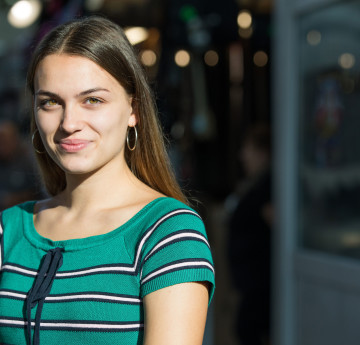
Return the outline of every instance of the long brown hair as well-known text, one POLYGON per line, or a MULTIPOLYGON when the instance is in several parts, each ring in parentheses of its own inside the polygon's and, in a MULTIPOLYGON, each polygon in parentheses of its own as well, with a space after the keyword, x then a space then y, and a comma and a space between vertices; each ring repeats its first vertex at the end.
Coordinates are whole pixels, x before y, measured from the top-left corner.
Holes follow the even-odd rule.
MULTIPOLYGON (((109 73, 123 86, 127 93, 133 97, 135 111, 137 118, 138 141, 135 151, 129 151, 125 144, 125 159, 132 172, 142 181, 154 189, 166 195, 187 203, 187 200, 177 182, 169 161, 160 124, 158 120, 157 111, 152 92, 147 81, 142 67, 139 63, 133 48, 127 39, 122 29, 116 24, 105 18, 97 16, 92 16, 87 18, 77 19, 57 27, 45 36, 35 49, 28 69, 27 80, 27 86, 34 100, 34 79, 38 63, 47 56, 53 54, 65 54, 79 56, 90 59, 109 73)), ((31 119, 31 130, 34 135, 34 146, 38 149, 35 153, 45 186, 50 195, 55 195, 66 188, 66 180, 64 172, 50 157, 46 151, 39 135, 35 133, 37 129, 33 107, 31 119)))

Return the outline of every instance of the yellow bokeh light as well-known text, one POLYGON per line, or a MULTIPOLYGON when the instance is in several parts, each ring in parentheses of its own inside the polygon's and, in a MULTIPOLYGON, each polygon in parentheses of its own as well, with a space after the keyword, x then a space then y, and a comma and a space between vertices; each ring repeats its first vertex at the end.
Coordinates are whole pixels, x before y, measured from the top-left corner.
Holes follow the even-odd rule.
POLYGON ((141 53, 140 58, 140 59, 143 64, 144 65, 150 67, 155 65, 157 61, 157 58, 156 53, 152 50, 145 50, 141 53))
POLYGON ((149 34, 147 29, 143 27, 129 27, 124 30, 127 37, 129 41, 132 45, 135 45, 146 40, 148 38, 149 34))
POLYGON ((265 67, 268 62, 268 55, 263 51, 258 51, 254 54, 253 59, 253 61, 256 66, 261 67, 265 67))
POLYGON ((180 67, 186 67, 190 62, 190 54, 185 50, 180 50, 176 52, 175 57, 175 63, 180 67))
POLYGON ((219 57, 217 52, 213 50, 210 50, 206 52, 204 56, 204 60, 207 65, 212 67, 217 65, 219 60, 219 57))
POLYGON ((243 29, 247 29, 251 27, 252 23, 252 16, 250 12, 246 10, 243 10, 238 14, 237 21, 239 27, 243 29))

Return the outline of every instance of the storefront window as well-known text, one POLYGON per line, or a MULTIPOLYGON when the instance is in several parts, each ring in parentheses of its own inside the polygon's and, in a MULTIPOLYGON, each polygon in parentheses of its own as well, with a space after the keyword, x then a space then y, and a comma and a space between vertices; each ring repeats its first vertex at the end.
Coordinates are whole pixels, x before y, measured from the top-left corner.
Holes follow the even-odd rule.
POLYGON ((300 45, 299 59, 300 65, 300 117, 299 128, 300 132, 299 195, 299 222, 301 237, 300 242, 302 247, 324 251, 340 255, 360 258, 360 19, 360 1, 343 2, 306 14, 300 18, 300 29, 299 33, 300 45))

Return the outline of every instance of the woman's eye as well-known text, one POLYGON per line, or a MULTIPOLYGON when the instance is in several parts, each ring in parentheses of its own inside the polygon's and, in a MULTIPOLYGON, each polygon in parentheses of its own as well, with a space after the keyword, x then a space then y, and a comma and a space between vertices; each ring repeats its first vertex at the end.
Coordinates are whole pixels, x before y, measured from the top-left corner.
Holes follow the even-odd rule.
POLYGON ((91 98, 87 98, 85 102, 85 103, 93 105, 96 104, 101 103, 101 100, 98 99, 93 97, 89 97, 91 98))
POLYGON ((44 99, 46 100, 42 100, 40 103, 41 106, 54 106, 58 105, 58 101, 54 99, 44 99))

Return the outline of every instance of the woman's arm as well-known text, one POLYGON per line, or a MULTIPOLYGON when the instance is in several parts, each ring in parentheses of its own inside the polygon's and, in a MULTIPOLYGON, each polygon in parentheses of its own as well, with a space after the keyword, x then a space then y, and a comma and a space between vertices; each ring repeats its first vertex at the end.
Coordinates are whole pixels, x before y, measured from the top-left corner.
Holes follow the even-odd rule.
POLYGON ((151 293, 144 297, 145 319, 145 332, 144 345, 201 345, 202 343, 206 320, 209 296, 207 283, 199 282, 194 282, 190 283, 183 283, 164 288, 151 293))

